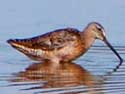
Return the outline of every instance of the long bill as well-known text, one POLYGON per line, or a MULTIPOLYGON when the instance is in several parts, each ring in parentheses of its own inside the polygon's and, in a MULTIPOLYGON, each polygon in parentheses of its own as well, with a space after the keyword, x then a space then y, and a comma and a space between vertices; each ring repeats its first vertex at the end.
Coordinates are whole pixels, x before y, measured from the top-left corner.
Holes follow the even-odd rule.
POLYGON ((108 41, 105 37, 104 41, 107 45, 116 55, 120 60, 121 64, 123 61, 123 59, 121 57, 113 47, 108 41))

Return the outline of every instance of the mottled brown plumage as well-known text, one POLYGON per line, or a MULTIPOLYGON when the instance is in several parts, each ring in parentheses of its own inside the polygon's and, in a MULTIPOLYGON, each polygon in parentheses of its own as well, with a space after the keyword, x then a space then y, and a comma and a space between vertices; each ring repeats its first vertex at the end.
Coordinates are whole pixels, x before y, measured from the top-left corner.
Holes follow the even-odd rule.
POLYGON ((93 23, 89 23, 85 29, 81 32, 79 30, 72 28, 59 29, 36 37, 25 39, 17 39, 11 40, 13 39, 8 40, 8 44, 9 43, 15 48, 23 53, 29 57, 33 59, 42 61, 43 60, 49 60, 53 62, 59 63, 61 61, 66 62, 71 61, 77 58, 86 52, 91 46, 95 40, 95 39, 99 39, 105 42, 118 57, 122 62, 122 58, 119 55, 114 49, 108 42, 105 35, 104 29, 100 24, 96 22, 91 22, 93 23))

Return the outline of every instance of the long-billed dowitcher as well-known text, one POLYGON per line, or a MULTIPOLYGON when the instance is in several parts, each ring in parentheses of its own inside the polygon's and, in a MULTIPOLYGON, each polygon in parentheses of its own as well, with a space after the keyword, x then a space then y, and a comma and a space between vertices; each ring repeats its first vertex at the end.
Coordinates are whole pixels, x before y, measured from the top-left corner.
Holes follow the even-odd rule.
POLYGON ((46 60, 51 60, 49 61, 58 63, 62 61, 66 62, 71 61, 77 58, 82 55, 92 46, 93 42, 97 39, 99 39, 105 42, 107 45, 116 55, 120 60, 121 62, 123 61, 119 54, 116 51, 112 46, 107 40, 106 36, 105 31, 102 25, 96 22, 92 22, 88 24, 82 32, 79 31, 79 30, 72 28, 68 28, 60 29, 41 35, 36 37, 25 39, 11 39, 7 41, 10 44, 15 48, 29 57, 35 60, 41 60, 39 61, 46 60))

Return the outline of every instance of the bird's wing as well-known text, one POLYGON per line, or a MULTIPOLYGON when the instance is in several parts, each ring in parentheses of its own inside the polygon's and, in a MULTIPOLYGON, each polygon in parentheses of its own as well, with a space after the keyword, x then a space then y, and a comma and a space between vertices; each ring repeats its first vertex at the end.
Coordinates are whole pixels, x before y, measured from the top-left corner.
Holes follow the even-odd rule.
POLYGON ((36 38, 33 38, 34 42, 32 46, 36 48, 39 48, 45 50, 51 50, 60 49, 66 46, 67 44, 68 46, 71 42, 75 41, 78 36, 76 35, 80 35, 79 34, 78 30, 70 28, 66 28, 68 29, 60 29, 53 32, 48 33, 44 35, 40 36, 36 38), (36 40, 36 43, 35 41, 36 40))

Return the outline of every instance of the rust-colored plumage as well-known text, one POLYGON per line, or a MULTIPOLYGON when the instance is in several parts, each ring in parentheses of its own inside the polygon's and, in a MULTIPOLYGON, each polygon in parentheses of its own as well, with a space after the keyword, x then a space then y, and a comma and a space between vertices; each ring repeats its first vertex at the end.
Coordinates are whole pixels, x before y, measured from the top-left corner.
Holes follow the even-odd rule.
POLYGON ((29 57, 33 59, 42 61, 43 60, 51 60, 49 61, 54 62, 58 63, 61 61, 66 62, 71 61, 77 58, 86 52, 91 46, 95 40, 95 39, 99 39, 105 42, 118 57, 120 60, 121 62, 122 60, 122 58, 120 56, 109 43, 106 38, 105 32, 103 27, 98 23, 96 22, 92 22, 91 24, 90 22, 84 30, 80 32, 79 30, 72 28, 59 29, 36 37, 25 39, 12 39, 8 40, 8 44, 9 43, 15 48, 23 53, 29 57))

